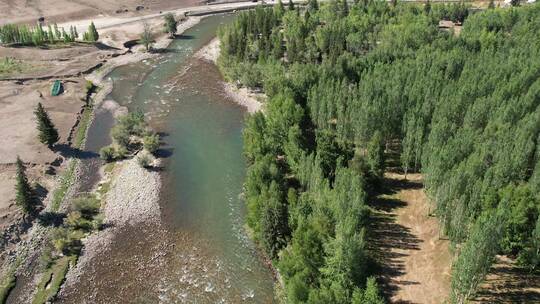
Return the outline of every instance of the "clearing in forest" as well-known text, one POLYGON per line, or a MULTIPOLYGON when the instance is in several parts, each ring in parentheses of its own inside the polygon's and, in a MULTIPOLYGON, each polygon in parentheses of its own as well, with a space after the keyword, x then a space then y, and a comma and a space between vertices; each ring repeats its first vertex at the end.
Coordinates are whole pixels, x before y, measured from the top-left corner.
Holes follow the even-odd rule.
POLYGON ((372 203, 375 210, 375 218, 372 229, 374 233, 371 244, 374 248, 380 267, 380 280, 386 296, 392 303, 443 303, 449 294, 450 286, 451 254, 448 247, 449 242, 441 239, 437 218, 429 216, 430 206, 423 189, 422 178, 421 174, 409 174, 406 181, 404 175, 393 173, 386 173, 383 185, 383 191, 372 203))

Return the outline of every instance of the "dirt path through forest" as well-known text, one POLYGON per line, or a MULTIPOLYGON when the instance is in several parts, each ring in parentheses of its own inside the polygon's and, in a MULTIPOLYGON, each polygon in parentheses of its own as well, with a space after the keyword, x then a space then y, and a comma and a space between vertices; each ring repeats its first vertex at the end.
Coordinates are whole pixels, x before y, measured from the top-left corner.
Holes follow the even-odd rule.
POLYGON ((409 174, 406 181, 402 174, 386 173, 382 192, 373 203, 373 207, 376 211, 375 220, 372 229, 375 238, 372 242, 381 266, 380 279, 387 297, 392 303, 443 303, 449 294, 450 281, 451 257, 448 246, 448 241, 439 239, 439 229, 437 219, 429 216, 430 206, 423 189, 422 178, 421 174, 409 174))

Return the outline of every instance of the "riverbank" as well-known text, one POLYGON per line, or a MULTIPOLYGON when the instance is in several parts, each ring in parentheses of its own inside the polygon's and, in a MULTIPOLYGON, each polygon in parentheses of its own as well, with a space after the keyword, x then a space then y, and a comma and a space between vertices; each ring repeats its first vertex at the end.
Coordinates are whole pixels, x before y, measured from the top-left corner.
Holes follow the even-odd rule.
MULTIPOLYGON (((100 169, 101 180, 94 192, 103 193, 101 213, 104 218, 104 225, 105 229, 92 234, 83 240, 83 250, 76 265, 69 270, 59 295, 60 298, 67 297, 69 293, 76 292, 81 275, 91 271, 93 260, 101 253, 110 251, 114 239, 127 226, 137 227, 142 226, 159 228, 161 224, 161 215, 159 201, 161 186, 161 178, 159 172, 161 164, 159 159, 154 162, 152 169, 146 169, 139 166, 136 156, 130 159, 120 162, 105 165, 100 169), (109 166, 117 167, 110 172, 105 172, 109 166)), ((113 91, 114 83, 105 77, 117 67, 159 56, 159 50, 167 48, 173 40, 163 35, 155 41, 153 48, 158 51, 153 53, 143 52, 141 46, 134 48, 131 53, 115 58, 106 63, 102 68, 89 75, 87 79, 101 88, 94 98, 95 107, 111 113, 114 118, 127 113, 127 108, 120 106, 115 100, 105 98, 113 91)), ((179 24, 177 31, 179 35, 200 22, 201 17, 192 17, 179 24)))
POLYGON ((161 187, 161 179, 158 171, 142 168, 138 163, 136 158, 112 164, 115 168, 106 174, 98 189, 110 188, 102 199, 102 213, 105 219, 103 225, 107 228, 90 235, 83 241, 84 247, 75 267, 70 270, 66 276, 66 280, 59 294, 60 298, 77 289, 77 284, 82 274, 90 270, 93 260, 98 254, 110 251, 114 237, 127 226, 149 225, 160 228, 161 222, 161 213, 159 203, 159 194, 161 187))
MULTIPOLYGON (((125 166, 127 171, 120 171, 120 183, 125 187, 141 186, 137 182, 144 181, 142 191, 139 195, 146 198, 145 203, 141 208, 132 208, 132 202, 123 202, 124 209, 117 209, 122 204, 121 195, 127 192, 125 189, 112 198, 113 203, 102 210, 105 217, 106 226, 115 228, 102 231, 91 235, 83 240, 84 245, 84 251, 79 262, 68 271, 69 282, 76 282, 79 273, 85 269, 96 252, 104 250, 104 244, 109 244, 125 219, 133 222, 132 218, 140 219, 146 224, 155 225, 159 220, 159 207, 157 203, 161 187, 158 172, 154 170, 146 176, 144 170, 138 170, 136 160, 132 160, 125 166)), ((85 143, 89 128, 85 127, 94 123, 96 110, 109 111, 114 117, 127 111, 112 100, 105 100, 113 88, 113 83, 105 78, 111 71, 120 66, 159 56, 159 50, 167 47, 173 40, 163 34, 155 39, 154 48, 157 52, 149 53, 143 51, 141 46, 136 46, 125 52, 109 59, 97 69, 85 77, 86 81, 90 81, 98 88, 96 93, 92 95, 91 106, 85 109, 85 115, 89 117, 85 122, 84 130, 81 134, 83 138, 74 140, 80 142, 76 148, 86 152, 85 143)), ((25 237, 28 241, 21 242, 12 255, 9 270, 5 275, 16 274, 17 280, 10 301, 26 303, 31 302, 42 271, 36 268, 44 243, 50 236, 50 227, 42 227, 41 223, 36 225, 25 237)), ((80 192, 81 184, 85 182, 82 163, 75 154, 68 159, 69 180, 56 187, 54 193, 62 186, 62 198, 56 199, 56 195, 48 197, 46 201, 57 201, 54 211, 65 212, 70 209, 67 203, 80 192)), ((178 26, 179 35, 200 21, 202 17, 193 17, 185 19, 178 26)), ((101 175, 105 179, 100 183, 108 183, 104 180, 112 177, 107 175, 101 175)), ((130 189, 131 193, 139 193, 130 189)), ((130 195, 127 199, 132 200, 130 195)))
MULTIPOLYGON (((237 103, 246 108, 249 113, 254 113, 263 110, 263 102, 267 97, 262 93, 257 92, 245 87, 238 87, 232 83, 223 81, 222 84, 224 91, 227 95, 237 103)), ((219 57, 220 49, 220 40, 216 37, 209 43, 199 50, 194 56, 199 59, 207 61, 217 65, 217 61, 219 57)))
MULTIPOLYGON (((258 92, 246 87, 238 87, 234 84, 223 80, 221 84, 226 95, 238 104, 246 108, 248 113, 254 113, 260 111, 264 111, 264 101, 268 98, 263 92, 258 92)), ((277 267, 275 267, 272 260, 265 253, 260 246, 256 244, 257 252, 258 255, 265 265, 271 272, 274 280, 274 298, 278 303, 283 304, 287 302, 285 286, 282 276, 277 267)), ((217 36, 206 45, 199 50, 194 56, 196 58, 213 64, 218 66, 218 60, 220 53, 220 42, 217 36)), ((254 239, 252 230, 246 225, 243 226, 250 239, 254 239)))

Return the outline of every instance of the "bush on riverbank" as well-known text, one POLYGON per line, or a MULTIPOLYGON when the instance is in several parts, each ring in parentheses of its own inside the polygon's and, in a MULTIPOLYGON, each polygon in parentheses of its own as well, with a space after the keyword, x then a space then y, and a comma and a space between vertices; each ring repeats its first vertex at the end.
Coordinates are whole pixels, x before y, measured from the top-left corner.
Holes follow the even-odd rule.
POLYGON ((158 134, 153 132, 145 120, 143 112, 136 111, 123 116, 119 117, 116 125, 111 130, 111 136, 113 139, 113 144, 100 149, 100 157, 106 161, 111 161, 128 157, 135 154, 143 148, 150 153, 155 153, 159 147, 160 143, 160 139, 158 134))

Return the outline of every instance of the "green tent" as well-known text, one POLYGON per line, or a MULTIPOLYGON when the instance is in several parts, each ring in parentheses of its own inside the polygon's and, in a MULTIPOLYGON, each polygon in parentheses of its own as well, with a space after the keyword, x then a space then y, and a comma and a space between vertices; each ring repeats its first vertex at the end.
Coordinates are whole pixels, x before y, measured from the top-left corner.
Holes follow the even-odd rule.
POLYGON ((55 80, 52 87, 51 91, 51 95, 53 96, 57 96, 62 93, 62 84, 60 80, 55 80))

